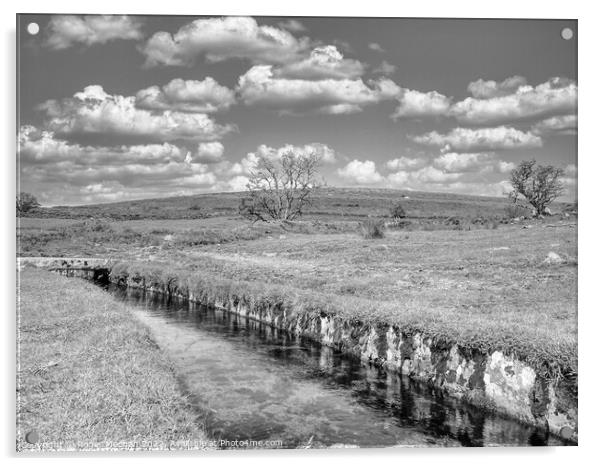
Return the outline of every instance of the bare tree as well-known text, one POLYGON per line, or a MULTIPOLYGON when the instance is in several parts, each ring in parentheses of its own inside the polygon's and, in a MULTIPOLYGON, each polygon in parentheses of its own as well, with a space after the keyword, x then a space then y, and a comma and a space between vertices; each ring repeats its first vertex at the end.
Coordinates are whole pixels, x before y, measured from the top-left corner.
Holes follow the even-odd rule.
POLYGON ((20 192, 16 199, 16 209, 18 213, 23 213, 28 212, 40 206, 40 205, 35 196, 29 193, 25 192, 20 192))
POLYGON ((560 179, 564 174, 563 170, 550 165, 546 166, 536 164, 535 160, 521 162, 518 167, 512 170, 510 180, 513 190, 509 195, 512 201, 516 203, 520 194, 524 197, 528 203, 532 205, 538 215, 543 214, 550 203, 560 196, 564 192, 564 188, 560 179))
POLYGON ((255 221, 286 220, 294 220, 302 215, 306 207, 311 204, 313 191, 319 186, 318 173, 321 163, 321 156, 314 152, 299 154, 290 151, 277 158, 260 156, 256 167, 252 172, 247 186, 248 196, 242 200, 239 210, 242 215, 255 221))

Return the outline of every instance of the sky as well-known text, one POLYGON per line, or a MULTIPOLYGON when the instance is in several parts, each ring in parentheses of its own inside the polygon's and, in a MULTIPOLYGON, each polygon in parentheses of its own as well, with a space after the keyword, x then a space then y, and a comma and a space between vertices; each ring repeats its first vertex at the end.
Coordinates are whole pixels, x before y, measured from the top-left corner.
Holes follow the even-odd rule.
POLYGON ((321 177, 330 186, 385 188, 497 196, 509 193, 508 174, 520 161, 532 159, 564 169, 565 200, 576 199, 577 157, 577 22, 573 20, 507 20, 380 18, 124 16, 18 15, 18 164, 19 190, 33 193, 43 205, 72 205, 191 194, 243 190, 260 156, 276 159, 286 153, 318 153, 322 158, 321 177), (31 22, 40 28, 31 33, 31 22))

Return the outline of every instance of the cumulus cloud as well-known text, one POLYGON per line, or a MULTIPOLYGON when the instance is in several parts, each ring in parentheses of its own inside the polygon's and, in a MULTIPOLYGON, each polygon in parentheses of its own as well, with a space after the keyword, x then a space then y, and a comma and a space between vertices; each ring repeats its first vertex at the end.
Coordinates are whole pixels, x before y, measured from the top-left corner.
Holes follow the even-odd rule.
POLYGON ((549 118, 535 124, 531 129, 534 134, 541 135, 558 134, 569 135, 573 135, 577 133, 578 123, 577 115, 564 115, 549 118))
POLYGON ((261 156, 272 160, 279 160, 283 155, 292 154, 297 157, 306 156, 311 154, 315 154, 321 158, 322 163, 331 164, 337 160, 337 155, 333 149, 326 145, 319 143, 311 143, 300 146, 290 144, 286 144, 277 148, 263 144, 257 147, 255 151, 249 153, 239 162, 234 163, 229 169, 229 173, 233 175, 249 175, 256 167, 261 156))
POLYGON ((238 192, 246 190, 249 179, 245 176, 238 175, 228 180, 227 185, 227 189, 231 191, 238 192))
POLYGON ((152 86, 137 92, 135 100, 136 107, 144 109, 157 110, 169 110, 199 113, 210 113, 228 109, 236 102, 235 92, 226 87, 221 85, 211 77, 206 77, 203 81, 193 80, 174 79, 162 87, 152 86))
POLYGON ((403 156, 398 158, 386 161, 387 168, 391 170, 415 170, 421 168, 427 164, 427 160, 423 158, 412 158, 403 156))
POLYGON ((460 122, 477 125, 499 123, 554 115, 573 114, 577 111, 577 86, 574 81, 564 78, 556 77, 536 86, 524 85, 518 86, 513 93, 497 95, 500 92, 476 91, 477 95, 489 95, 493 97, 483 98, 476 98, 470 97, 453 105, 450 111, 451 115, 455 116, 460 122))
POLYGON ((368 46, 369 49, 380 53, 384 53, 385 51, 380 44, 379 44, 375 42, 371 42, 373 43, 369 43, 368 46))
POLYGON ((191 66, 202 57, 212 63, 234 58, 247 59, 254 63, 288 63, 297 59, 309 46, 309 39, 297 39, 288 30, 265 25, 259 25, 253 17, 225 17, 217 18, 198 19, 181 27, 175 34, 163 31, 155 33, 141 49, 146 58, 146 65, 191 66))
MULTIPOLYGON (((187 149, 168 143, 156 144, 102 146, 84 145, 59 139, 53 132, 27 125, 20 128, 18 139, 18 149, 22 182, 33 185, 37 191, 45 192, 44 199, 47 203, 66 201, 70 203, 105 201, 157 195, 173 195, 175 191, 191 193, 214 188, 218 181, 217 176, 201 158, 192 157, 187 149)), ((200 146, 197 152, 215 150, 219 151, 219 147, 204 147, 200 146)))
POLYGON ((567 164, 564 168, 564 176, 560 178, 560 180, 564 186, 567 195, 575 197, 576 193, 577 182, 578 172, 578 167, 574 164, 567 164))
POLYGON ((420 190, 432 190, 434 184, 436 189, 445 190, 447 185, 462 182, 467 186, 477 182, 483 184, 483 178, 493 178, 492 183, 496 183, 495 178, 507 173, 515 167, 514 163, 500 160, 492 153, 457 153, 451 152, 440 155, 431 161, 421 157, 414 158, 402 157, 388 161, 385 166, 394 172, 387 174, 385 185, 390 187, 420 190))
POLYGON ((213 141, 215 142, 209 142, 199 143, 196 153, 188 153, 186 160, 190 162, 204 163, 209 164, 221 162, 223 159, 224 147, 222 143, 213 141))
POLYGON ((397 66, 393 65, 385 60, 373 70, 375 74, 381 74, 387 76, 392 74, 397 70, 397 66))
POLYGON ((377 171, 375 163, 370 160, 363 161, 353 160, 344 167, 337 170, 337 174, 342 178, 347 181, 353 182, 362 185, 374 184, 383 181, 382 175, 377 171))
POLYGON ((403 89, 399 98, 399 106, 392 115, 392 119, 430 117, 444 115, 449 111, 451 103, 451 99, 435 91, 432 91, 424 93, 419 91, 407 89, 403 89))
POLYGON ((496 159, 494 154, 490 153, 461 153, 449 152, 439 156, 432 162, 435 167, 451 173, 463 173, 476 171, 485 172, 490 172, 495 171, 501 173, 507 173, 516 167, 513 162, 508 162, 496 159))
POLYGON ((48 25, 48 34, 45 45, 52 49, 57 50, 65 49, 77 44, 89 46, 95 44, 102 44, 119 39, 126 40, 137 40, 142 39, 141 22, 135 18, 127 16, 112 16, 108 15, 92 16, 55 15, 51 19, 48 25))
POLYGON ((306 79, 310 80, 323 79, 351 79, 359 77, 364 73, 365 67, 362 63, 356 60, 344 58, 335 45, 327 45, 313 49, 307 58, 285 65, 275 70, 275 75, 280 78, 293 79, 306 79))
POLYGON ((500 172, 491 170, 495 165, 503 162, 492 159, 487 161, 477 170, 470 166, 464 171, 448 171, 440 164, 434 163, 416 170, 400 170, 387 175, 384 183, 386 187, 435 192, 466 193, 476 195, 501 196, 511 191, 507 180, 499 180, 500 172))
POLYGON ((431 183, 427 185, 418 186, 414 189, 420 190, 423 189, 427 189, 431 192, 444 192, 458 194, 464 194, 499 197, 506 197, 512 188, 506 180, 503 180, 494 182, 466 181, 457 181, 449 183, 431 183))
POLYGON ((348 79, 331 79, 315 80, 287 79, 277 78, 274 74, 273 67, 268 65, 253 67, 239 78, 238 91, 243 102, 247 105, 261 105, 292 113, 299 113, 306 112, 340 114, 345 113, 355 113, 361 111, 364 106, 393 98, 399 91, 399 87, 390 80, 384 79, 372 82, 370 86, 366 85, 361 79, 352 80, 348 79))
POLYGON ((110 164, 114 165, 137 164, 148 164, 174 162, 185 162, 186 152, 180 148, 170 143, 138 145, 122 145, 109 147, 84 145, 69 142, 56 138, 52 131, 44 131, 30 125, 25 125, 20 128, 18 139, 18 148, 21 162, 29 164, 54 164, 67 161, 81 166, 110 164))
POLYGON ((527 85, 527 79, 521 76, 512 76, 500 82, 489 80, 486 81, 482 79, 469 83, 467 90, 471 93, 474 98, 481 99, 488 99, 502 96, 514 93, 519 87, 527 85))
POLYGON ((452 150, 470 151, 479 150, 514 149, 518 148, 539 147, 543 144, 540 137, 530 132, 524 132, 511 127, 501 126, 500 127, 471 129, 467 128, 455 128, 446 134, 442 134, 434 131, 418 136, 410 136, 413 141, 420 144, 439 146, 443 148, 447 151, 452 150))
POLYGON ((321 157, 322 162, 327 164, 334 163, 336 159, 336 155, 335 151, 326 145, 318 143, 312 143, 301 146, 297 146, 290 144, 286 144, 280 147, 276 148, 263 144, 259 146, 254 152, 250 152, 239 162, 233 163, 228 172, 233 175, 250 175, 256 167, 261 157, 265 157, 272 160, 276 160, 287 154, 292 154, 296 156, 306 156, 310 154, 316 154, 321 157))
POLYGON ((101 86, 92 85, 77 93, 73 97, 60 100, 50 100, 39 106, 39 110, 46 114, 48 129, 62 135, 74 135, 93 134, 131 136, 143 137, 152 140, 172 141, 177 140, 212 140, 221 138, 225 134, 235 129, 229 125, 222 126, 203 113, 186 113, 167 110, 157 113, 136 107, 136 96, 108 95, 101 86))

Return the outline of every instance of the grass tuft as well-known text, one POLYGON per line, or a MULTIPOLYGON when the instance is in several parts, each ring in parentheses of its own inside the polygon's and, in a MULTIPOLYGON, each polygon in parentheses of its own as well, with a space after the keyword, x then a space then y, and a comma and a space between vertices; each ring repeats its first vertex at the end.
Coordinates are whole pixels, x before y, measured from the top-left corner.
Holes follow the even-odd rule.
POLYGON ((383 220, 379 219, 369 219, 365 221, 360 223, 360 233, 364 239, 379 239, 385 237, 385 226, 383 220))

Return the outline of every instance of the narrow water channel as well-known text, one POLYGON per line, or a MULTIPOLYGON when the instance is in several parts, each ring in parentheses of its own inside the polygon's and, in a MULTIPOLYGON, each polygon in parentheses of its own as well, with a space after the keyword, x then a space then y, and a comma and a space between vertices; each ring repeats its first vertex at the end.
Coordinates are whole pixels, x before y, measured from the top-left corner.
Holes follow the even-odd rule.
POLYGON ((212 438, 230 440, 281 441, 284 448, 346 446, 374 447, 410 446, 558 445, 565 443, 538 430, 498 416, 484 413, 457 400, 439 395, 404 376, 395 375, 360 362, 331 349, 300 338, 291 337, 266 325, 223 311, 151 293, 110 285, 107 290, 118 299, 127 302, 139 318, 150 327, 157 342, 173 361, 186 388, 197 407, 206 416, 205 425, 212 438))

